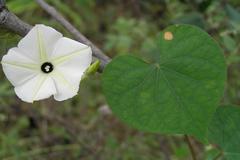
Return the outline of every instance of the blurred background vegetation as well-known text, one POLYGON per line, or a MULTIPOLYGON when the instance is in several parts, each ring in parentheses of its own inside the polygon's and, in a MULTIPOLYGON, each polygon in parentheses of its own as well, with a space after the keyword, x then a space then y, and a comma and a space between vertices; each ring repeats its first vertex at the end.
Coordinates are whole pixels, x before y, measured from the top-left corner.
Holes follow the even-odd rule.
MULTIPOLYGON (((182 160, 191 159, 190 153, 182 136, 166 136, 140 132, 130 128, 123 124, 107 109, 106 102, 102 94, 100 81, 101 75, 97 74, 89 77, 81 83, 81 87, 79 95, 72 99, 64 102, 56 102, 51 99, 31 104, 21 102, 15 95, 12 87, 0 69, 0 160, 109 160, 182 160)), ((49 0, 48 2, 54 6, 73 24, 85 35, 102 49, 108 56, 112 57, 123 54, 132 54, 143 56, 150 51, 153 44, 154 38, 159 31, 169 25, 177 23, 185 23, 199 26, 213 36, 224 50, 228 67, 228 80, 224 97, 221 103, 227 104, 231 103, 240 105, 240 7, 240 0, 234 0, 118 0, 49 0)), ((32 25, 40 23, 52 26, 62 32, 65 36, 72 37, 65 29, 40 8, 34 0, 7 0, 7 4, 10 10, 32 25)), ((0 27, 0 56, 6 54, 7 50, 16 45, 21 37, 0 27)), ((217 152, 210 146, 205 147, 194 141, 195 148, 200 159, 213 160, 217 152)))

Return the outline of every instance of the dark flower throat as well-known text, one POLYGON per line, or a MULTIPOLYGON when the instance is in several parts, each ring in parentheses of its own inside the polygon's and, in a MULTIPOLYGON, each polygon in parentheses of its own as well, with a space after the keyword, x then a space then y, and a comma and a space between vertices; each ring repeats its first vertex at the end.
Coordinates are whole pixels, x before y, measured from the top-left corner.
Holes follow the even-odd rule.
POLYGON ((47 62, 46 62, 42 64, 41 67, 42 72, 47 73, 49 73, 53 71, 54 67, 52 64, 53 63, 47 62))

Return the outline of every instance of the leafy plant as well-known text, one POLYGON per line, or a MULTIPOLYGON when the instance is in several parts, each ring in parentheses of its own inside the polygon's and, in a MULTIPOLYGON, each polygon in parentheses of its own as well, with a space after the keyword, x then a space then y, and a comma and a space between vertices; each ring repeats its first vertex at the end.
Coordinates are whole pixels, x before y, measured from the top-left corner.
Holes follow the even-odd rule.
MULTIPOLYGON (((196 160, 239 160, 239 129, 238 125, 240 116, 239 107, 231 105, 217 106, 231 103, 240 104, 239 40, 239 0, 224 1, 202 0, 176 0, 172 1, 160 0, 139 1, 133 0, 112 1, 104 0, 47 0, 58 10, 75 26, 113 59, 107 66, 102 74, 91 75, 96 72, 100 64, 96 61, 88 71, 81 85, 80 95, 68 101, 60 103, 46 101, 29 106, 16 100, 12 89, 1 72, 0 99, 0 119, 1 123, 0 144, 0 159, 84 159, 125 160, 134 159, 143 160, 170 159, 187 160, 191 153, 196 160), (183 136, 190 137, 191 142, 184 143, 183 136), (113 116, 105 103, 104 94, 113 114, 113 116), (194 25, 206 30, 211 36, 195 26, 181 24, 189 24, 194 25), (163 28, 171 24, 180 24, 171 26, 158 33, 163 28), (226 70, 228 70, 228 80, 226 85, 226 70), (104 115, 96 114, 99 110, 101 114, 104 110, 104 115), (223 50, 227 58, 224 59, 223 50), (101 75, 103 81, 99 81, 101 75), (99 85, 102 85, 103 93, 99 85), (120 123, 116 117, 124 123, 120 123), (215 41, 219 42, 221 47, 215 41), (191 137, 195 137, 197 141, 191 137)), ((72 36, 32 0, 8 0, 8 9, 30 24, 43 23, 55 28, 68 37, 72 36)), ((1 28, 0 50, 3 55, 8 49, 16 45, 19 37, 1 28)))

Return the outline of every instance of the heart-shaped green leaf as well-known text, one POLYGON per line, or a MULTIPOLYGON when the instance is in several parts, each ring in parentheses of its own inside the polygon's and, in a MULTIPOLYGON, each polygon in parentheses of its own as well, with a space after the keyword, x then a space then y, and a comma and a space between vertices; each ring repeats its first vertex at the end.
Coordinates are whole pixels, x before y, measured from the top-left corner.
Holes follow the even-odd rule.
POLYGON ((229 106, 221 106, 223 107, 219 107, 214 115, 210 124, 209 131, 209 141, 214 144, 218 145, 223 151, 223 153, 224 157, 228 160, 239 160, 240 158, 240 109, 239 107, 229 106))
POLYGON ((138 58, 131 56, 121 56, 113 60, 105 69, 103 75, 103 89, 107 100, 113 112, 122 120, 132 126, 141 130, 153 132, 190 134, 202 140, 205 139, 209 121, 212 115, 215 110, 224 89, 224 84, 226 76, 226 68, 223 54, 220 48, 212 38, 206 33, 200 29, 189 25, 175 25, 165 29, 157 38, 156 43, 157 51, 155 55, 155 59, 151 62, 147 62, 138 58))

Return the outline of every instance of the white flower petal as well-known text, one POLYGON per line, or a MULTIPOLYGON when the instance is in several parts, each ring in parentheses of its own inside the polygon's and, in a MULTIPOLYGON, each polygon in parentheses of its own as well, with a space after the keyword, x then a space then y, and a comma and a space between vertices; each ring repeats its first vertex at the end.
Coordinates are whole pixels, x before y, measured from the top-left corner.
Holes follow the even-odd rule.
POLYGON ((90 47, 86 45, 71 39, 64 37, 60 39, 58 39, 60 40, 56 43, 55 48, 51 56, 51 59, 58 64, 73 58, 74 57, 79 55, 80 57, 82 54, 83 58, 83 59, 78 63, 84 63, 86 59, 84 59, 85 56, 86 58, 86 53, 88 57, 91 57, 91 49, 90 47))
POLYGON ((73 73, 71 73, 65 74, 65 72, 63 76, 63 73, 59 71, 55 70, 52 77, 54 80, 57 92, 54 96, 54 99, 58 101, 62 101, 71 98, 77 94, 79 87, 80 80, 78 82, 76 78, 72 79, 69 78, 71 77, 67 77, 73 73))
POLYGON ((62 60, 58 61, 57 60, 55 64, 53 60, 53 64, 57 67, 56 68, 62 71, 65 70, 67 70, 62 73, 70 72, 69 73, 71 72, 73 75, 74 76, 78 75, 78 79, 81 78, 81 77, 85 71, 90 65, 92 61, 92 56, 90 48, 83 51, 78 54, 75 54, 75 55, 68 58, 63 61, 62 60))
POLYGON ((73 77, 71 79, 75 78, 78 82, 85 71, 90 65, 92 61, 92 53, 91 48, 85 45, 73 40, 66 38, 61 38, 56 45, 56 49, 54 51, 53 57, 54 55, 55 57, 52 62, 53 62, 54 66, 63 73, 71 73, 73 77), (66 54, 59 54, 62 52, 60 51, 67 52, 66 54))
POLYGON ((53 95, 56 94, 57 90, 56 92, 56 88, 53 80, 50 76, 48 76, 42 85, 39 90, 36 94, 34 98, 34 101, 48 98, 53 95))
POLYGON ((19 85, 23 83, 29 79, 33 77, 37 74, 38 74, 39 70, 38 66, 35 62, 28 58, 23 56, 18 48, 13 48, 8 51, 7 55, 3 56, 1 63, 2 63, 3 69, 4 72, 9 81, 15 86, 19 85))
POLYGON ((33 60, 37 62, 46 60, 47 56, 51 54, 53 50, 55 44, 62 36, 62 34, 52 28, 41 24, 42 25, 35 25, 23 39, 22 38, 18 45, 18 46, 22 51, 23 49, 24 54, 33 60))
POLYGON ((56 93, 56 89, 53 81, 51 78, 51 77, 41 74, 40 74, 29 80, 23 84, 15 87, 15 91, 18 97, 23 101, 31 103, 36 100, 39 100, 47 98, 56 93))
POLYGON ((53 96, 55 99, 59 101, 65 100, 72 97, 77 94, 77 93, 79 89, 79 85, 82 77, 86 69, 90 66, 92 59, 92 53, 91 48, 83 44, 73 40, 66 38, 61 38, 57 43, 51 58, 53 59, 52 61, 55 67, 55 74, 54 78, 57 90, 57 94, 53 96))

